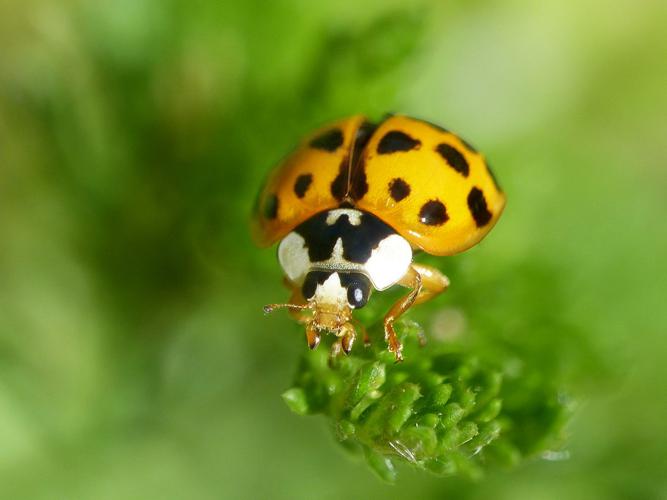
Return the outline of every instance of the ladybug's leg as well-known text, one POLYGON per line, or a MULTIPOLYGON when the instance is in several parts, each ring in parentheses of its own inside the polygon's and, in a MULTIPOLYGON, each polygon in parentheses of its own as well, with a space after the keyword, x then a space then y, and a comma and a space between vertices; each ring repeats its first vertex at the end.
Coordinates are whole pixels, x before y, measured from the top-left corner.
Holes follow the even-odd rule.
MULTIPOLYGON (((319 345, 321 338, 320 332, 316 329, 312 319, 312 314, 309 310, 303 309, 302 310, 289 308, 288 311, 291 317, 298 322, 306 325, 306 337, 307 343, 310 349, 314 349, 319 345)), ((284 277, 283 280, 283 285, 291 291, 291 293, 288 304, 305 305, 307 302, 302 295, 301 288, 284 277)))
POLYGON ((447 277, 434 268, 419 264, 412 264, 406 274, 398 283, 411 289, 409 294, 395 303, 386 315, 384 320, 385 336, 390 351, 394 353, 397 362, 402 360, 402 346, 398 340, 395 331, 393 322, 415 304, 419 304, 429 300, 441 293, 449 286, 449 281, 447 277))
POLYGON ((343 351, 347 354, 349 354, 356 338, 356 332, 354 326, 348 322, 342 328, 342 335, 340 340, 343 351))
MULTIPOLYGON (((291 291, 291 294, 288 302, 291 304, 302 305, 306 304, 307 302, 302 295, 301 288, 284 277, 283 280, 283 285, 291 291)), ((293 319, 300 323, 306 323, 310 318, 310 313, 306 310, 289 309, 288 312, 293 319)))
POLYGON ((347 354, 349 354, 356 338, 356 332, 352 323, 348 322, 343 325, 337 335, 340 339, 333 343, 329 357, 334 358, 339 355, 341 351, 347 354))
POLYGON ((398 339, 394 327, 394 321, 412 306, 415 302, 422 288, 422 282, 420 274, 411 266, 405 276, 401 279, 400 284, 411 288, 410 293, 394 304, 385 316, 384 321, 385 339, 388 345, 389 351, 394 353, 397 362, 403 361, 402 352, 403 347, 398 339))
POLYGON ((310 349, 315 349, 319 345, 320 341, 320 334, 313 325, 312 322, 306 323, 306 335, 307 343, 310 349))
POLYGON ((422 282, 422 288, 413 305, 421 304, 430 300, 446 290, 449 286, 450 282, 448 278, 437 269, 433 267, 421 264, 413 263, 411 267, 420 274, 422 282))

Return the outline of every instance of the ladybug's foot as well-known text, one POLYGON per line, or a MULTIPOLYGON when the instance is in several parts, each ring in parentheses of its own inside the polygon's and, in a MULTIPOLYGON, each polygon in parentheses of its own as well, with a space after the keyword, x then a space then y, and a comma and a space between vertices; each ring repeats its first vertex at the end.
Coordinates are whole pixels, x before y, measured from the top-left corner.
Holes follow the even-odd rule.
POLYGON ((402 352, 403 346, 398 339, 393 325, 393 320, 386 320, 384 325, 385 329, 385 339, 388 345, 388 350, 393 353, 394 353, 395 357, 396 363, 402 362, 403 360, 402 352))
POLYGON ((349 354, 351 352, 354 342, 356 338, 356 334, 354 330, 350 324, 349 328, 346 328, 346 332, 343 335, 340 340, 340 344, 342 349, 345 354, 349 354))
POLYGON ((346 322, 337 334, 338 339, 331 345, 329 364, 332 365, 337 357, 343 352, 347 355, 351 352, 356 336, 356 332, 352 324, 346 322))
POLYGON ((317 330, 308 325, 306 332, 306 337, 308 345, 311 350, 315 349, 319 344, 321 339, 320 335, 317 330))

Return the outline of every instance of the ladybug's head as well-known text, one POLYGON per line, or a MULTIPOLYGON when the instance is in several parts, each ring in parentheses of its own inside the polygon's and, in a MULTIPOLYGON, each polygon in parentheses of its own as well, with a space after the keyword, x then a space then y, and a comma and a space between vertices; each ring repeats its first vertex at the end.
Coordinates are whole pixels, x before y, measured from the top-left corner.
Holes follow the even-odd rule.
POLYGON ((320 271, 311 271, 307 275, 302 286, 302 293, 313 313, 312 326, 318 330, 327 330, 337 334, 351 320, 352 310, 363 307, 367 303, 371 290, 371 284, 367 277, 360 273, 350 272, 320 271))
POLYGON ((302 293, 305 299, 316 304, 336 306, 343 308, 358 309, 366 305, 372 289, 370 280, 363 273, 353 272, 311 271, 307 275, 302 286, 302 293))
POLYGON ((307 300, 306 304, 274 304, 265 306, 265 311, 270 312, 277 308, 283 307, 295 310, 308 310, 312 311, 312 317, 306 322, 317 330, 326 330, 338 335, 351 319, 353 310, 363 307, 368 301, 372 288, 371 282, 364 274, 356 272, 320 271, 310 271, 306 276, 302 286, 302 295, 307 300))

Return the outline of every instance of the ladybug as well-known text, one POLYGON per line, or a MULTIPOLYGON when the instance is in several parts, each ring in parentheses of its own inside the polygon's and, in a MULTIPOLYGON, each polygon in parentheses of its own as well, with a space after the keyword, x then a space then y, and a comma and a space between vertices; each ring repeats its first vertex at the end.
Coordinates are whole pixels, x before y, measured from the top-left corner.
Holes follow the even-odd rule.
POLYGON ((292 294, 288 303, 265 306, 266 313, 280 307, 288 308, 293 316, 305 325, 307 342, 312 350, 319 344, 321 333, 329 331, 338 337, 332 348, 332 354, 349 353, 356 338, 356 325, 363 329, 352 317, 352 312, 366 304, 373 290, 382 291, 396 284, 409 288, 409 293, 394 304, 384 318, 385 341, 398 362, 402 359, 402 346, 396 335, 393 322, 413 305, 426 302, 447 289, 449 279, 435 268, 413 262, 413 253, 420 250, 436 256, 454 255, 475 245, 491 230, 503 211, 506 199, 482 154, 454 133, 428 122, 404 116, 389 116, 375 125, 361 116, 354 116, 329 125, 313 133, 270 174, 256 201, 253 219, 253 234, 259 246, 269 246, 279 241, 278 259, 292 294))

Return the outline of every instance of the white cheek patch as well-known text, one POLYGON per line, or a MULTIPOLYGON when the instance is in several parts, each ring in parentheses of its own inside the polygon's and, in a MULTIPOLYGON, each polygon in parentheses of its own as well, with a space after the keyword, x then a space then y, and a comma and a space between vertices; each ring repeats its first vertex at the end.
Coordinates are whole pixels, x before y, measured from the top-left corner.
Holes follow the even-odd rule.
POLYGON ((410 244, 403 238, 397 234, 393 234, 382 240, 379 244, 377 248, 373 250, 371 256, 364 266, 364 269, 375 288, 380 291, 388 288, 399 281, 406 273, 412 261, 412 250, 410 244))
POLYGON ((295 232, 291 232, 282 240, 278 248, 278 259, 280 264, 289 280, 293 282, 300 282, 306 275, 311 265, 304 238, 295 232))
POLYGON ((347 293, 346 289, 342 287, 339 274, 336 271, 329 276, 325 282, 317 286, 316 292, 314 298, 315 302, 319 304, 325 303, 326 304, 347 304, 347 293))

